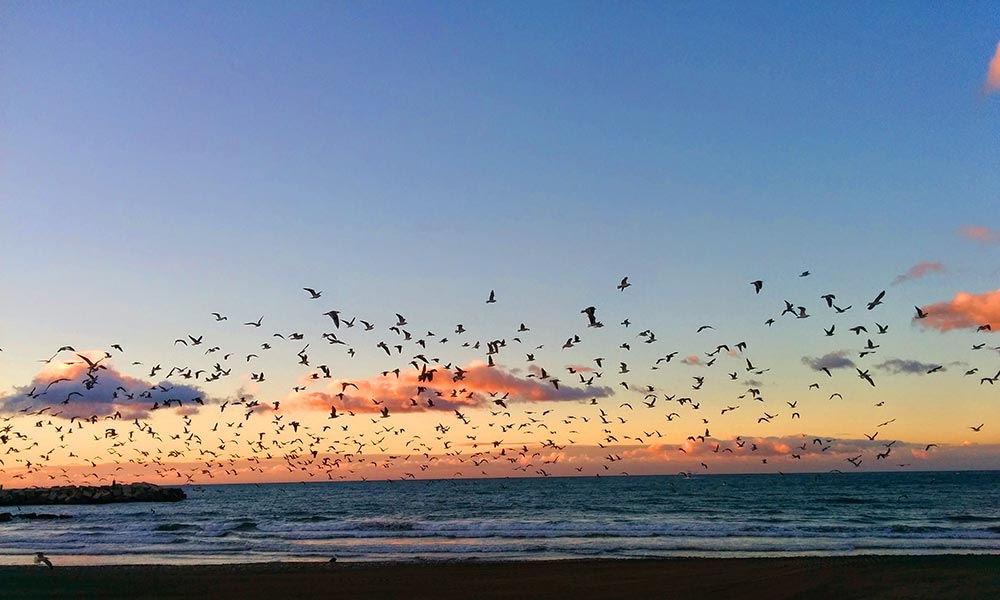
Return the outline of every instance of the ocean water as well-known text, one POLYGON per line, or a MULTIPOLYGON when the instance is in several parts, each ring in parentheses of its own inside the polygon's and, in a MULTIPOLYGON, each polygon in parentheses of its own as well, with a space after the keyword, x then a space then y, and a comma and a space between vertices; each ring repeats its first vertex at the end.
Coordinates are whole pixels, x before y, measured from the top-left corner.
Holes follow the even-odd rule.
POLYGON ((189 499, 176 503, 126 504, 75 506, 0 507, 0 512, 39 512, 72 515, 68 520, 14 520, 0 524, 0 564, 30 564, 33 553, 42 550, 58 564, 199 563, 311 560, 378 561, 487 559, 494 560, 667 557, 727 557, 885 554, 1000 553, 1000 472, 743 475, 514 479, 195 486, 185 487, 189 499))

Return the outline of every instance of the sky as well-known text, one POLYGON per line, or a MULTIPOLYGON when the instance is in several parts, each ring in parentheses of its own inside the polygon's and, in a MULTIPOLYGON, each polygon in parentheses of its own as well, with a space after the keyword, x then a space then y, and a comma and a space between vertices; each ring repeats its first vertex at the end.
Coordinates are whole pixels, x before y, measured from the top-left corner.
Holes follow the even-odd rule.
POLYGON ((152 476, 236 481, 401 476, 447 476, 995 468, 1000 455, 1000 192, 1000 17, 994 4, 729 3, 377 3, 109 3, 8 3, 1 10, 0 87, 0 410, 7 449, 0 470, 26 484, 62 479, 152 476), (810 317, 781 314, 787 300, 810 317), (605 327, 587 327, 589 305, 605 327), (509 418, 493 401, 507 393, 509 418), (437 378, 417 381, 425 365, 437 378))

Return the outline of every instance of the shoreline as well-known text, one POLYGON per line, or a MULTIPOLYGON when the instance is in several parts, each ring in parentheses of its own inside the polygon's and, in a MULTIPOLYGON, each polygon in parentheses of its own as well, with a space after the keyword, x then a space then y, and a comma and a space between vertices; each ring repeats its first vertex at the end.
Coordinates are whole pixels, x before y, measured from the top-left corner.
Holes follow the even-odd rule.
MULTIPOLYGON (((722 552, 709 550, 672 555, 593 555, 548 553, 539 555, 525 554, 506 556, 489 554, 471 555, 417 555, 410 557, 372 555, 368 556, 346 555, 336 553, 305 555, 248 552, 238 558, 231 555, 165 555, 157 562, 154 554, 124 554, 114 555, 100 554, 45 552, 57 567, 85 569, 118 568, 236 568, 266 565, 298 565, 335 563, 339 566, 352 568, 366 565, 388 567, 407 565, 425 566, 432 565, 500 565, 544 563, 549 564, 603 562, 632 563, 646 561, 723 561, 727 562, 758 561, 880 559, 900 559, 962 557, 1000 557, 1000 549, 969 550, 965 549, 951 551, 931 550, 923 551, 911 549, 903 551, 878 550, 866 551, 825 552, 821 550, 798 552, 722 552)), ((32 567, 33 553, 26 552, 18 554, 0 554, 0 573, 3 569, 32 567)))
POLYGON ((27 598, 99 597, 104 598, 329 598, 519 598, 695 598, 764 597, 774 600, 782 598, 1000 598, 1000 554, 955 555, 874 555, 779 558, 578 559, 507 561, 480 560, 391 562, 283 562, 176 565, 59 566, 57 558, 53 569, 28 565, 0 567, 0 577, 8 597, 27 598))

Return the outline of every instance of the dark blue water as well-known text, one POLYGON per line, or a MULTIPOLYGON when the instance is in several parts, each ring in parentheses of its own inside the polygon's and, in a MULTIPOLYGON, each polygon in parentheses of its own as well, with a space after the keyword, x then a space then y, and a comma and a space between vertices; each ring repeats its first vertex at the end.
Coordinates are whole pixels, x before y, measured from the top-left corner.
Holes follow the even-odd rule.
POLYGON ((52 521, 15 520, 0 524, 0 564, 29 563, 31 554, 42 550, 63 564, 230 562, 325 559, 336 555, 339 560, 516 559, 602 557, 618 558, 700 556, 712 557, 880 554, 1000 553, 1000 472, 839 474, 680 476, 199 486, 186 488, 188 499, 180 503, 23 508, 19 510, 73 515, 71 519, 52 521))

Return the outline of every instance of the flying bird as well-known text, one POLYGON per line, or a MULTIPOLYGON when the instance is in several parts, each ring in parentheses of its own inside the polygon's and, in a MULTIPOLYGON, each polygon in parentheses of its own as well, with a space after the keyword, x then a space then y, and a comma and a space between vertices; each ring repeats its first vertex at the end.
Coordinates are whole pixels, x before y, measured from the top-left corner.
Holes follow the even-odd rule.
POLYGON ((329 316, 332 320, 336 328, 340 329, 340 324, 341 322, 339 316, 339 311, 332 310, 322 314, 325 316, 329 316))
POLYGON ((877 306, 881 304, 886 292, 887 291, 883 290, 871 301, 867 305, 867 309, 870 310, 874 309, 877 306))
POLYGON ((596 309, 593 305, 580 311, 582 313, 586 315, 588 319, 588 327, 599 327, 601 326, 600 322, 596 319, 596 309))

